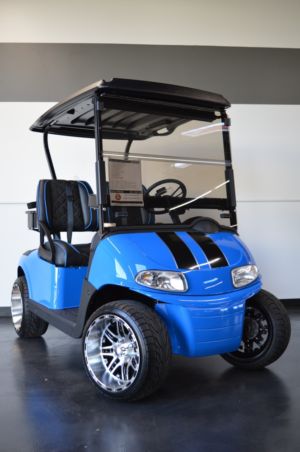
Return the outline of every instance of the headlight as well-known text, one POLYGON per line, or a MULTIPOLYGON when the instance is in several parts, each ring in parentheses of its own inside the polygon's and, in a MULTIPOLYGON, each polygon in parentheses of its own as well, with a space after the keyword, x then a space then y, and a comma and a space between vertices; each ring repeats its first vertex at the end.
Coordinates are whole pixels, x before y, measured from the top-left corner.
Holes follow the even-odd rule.
POLYGON ((135 279, 137 283, 154 289, 169 291, 178 291, 182 292, 187 290, 188 287, 185 276, 179 272, 167 271, 148 270, 139 272, 135 279))
POLYGON ((247 285, 256 280, 259 274, 257 267, 254 265, 246 265, 248 266, 244 266, 236 268, 231 272, 232 276, 233 285, 237 288, 239 288, 247 285))

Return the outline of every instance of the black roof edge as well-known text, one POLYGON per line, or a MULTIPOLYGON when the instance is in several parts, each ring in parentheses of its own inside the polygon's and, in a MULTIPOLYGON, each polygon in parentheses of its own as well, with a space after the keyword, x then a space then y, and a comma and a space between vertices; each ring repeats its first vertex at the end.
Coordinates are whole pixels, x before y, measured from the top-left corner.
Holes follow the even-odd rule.
POLYGON ((87 86, 76 92, 64 100, 55 105, 38 118, 30 128, 31 131, 42 132, 49 131, 49 133, 63 135, 89 137, 93 136, 90 130, 82 130, 77 132, 69 126, 51 127, 54 122, 74 109, 79 108, 82 104, 90 101, 93 102, 93 97, 97 92, 101 95, 109 97, 120 98, 120 107, 122 102, 121 98, 134 99, 141 102, 149 102, 153 105, 158 104, 163 104, 170 107, 179 107, 182 111, 185 110, 195 111, 195 116, 197 111, 224 111, 230 106, 230 102, 220 94, 210 92, 192 88, 163 83, 128 79, 114 78, 109 81, 101 80, 87 86))
POLYGON ((219 94, 193 88, 164 83, 129 79, 114 78, 108 82, 102 80, 99 86, 100 91, 111 93, 127 95, 134 97, 139 97, 183 103, 189 105, 201 106, 205 104, 211 107, 226 108, 230 107, 230 102, 221 95, 219 94))

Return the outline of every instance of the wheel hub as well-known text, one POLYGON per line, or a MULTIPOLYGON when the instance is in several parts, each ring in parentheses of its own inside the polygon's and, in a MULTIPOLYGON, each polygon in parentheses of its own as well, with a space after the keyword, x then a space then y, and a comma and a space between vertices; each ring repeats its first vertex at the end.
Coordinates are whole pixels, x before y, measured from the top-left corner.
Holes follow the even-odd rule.
POLYGON ((252 339, 254 338, 258 335, 259 331, 259 326, 258 322, 254 319, 250 318, 246 318, 245 321, 244 333, 244 337, 248 339, 252 339))
POLYGON ((133 344, 130 342, 125 342, 121 341, 123 342, 118 342, 114 348, 115 354, 118 358, 119 357, 129 358, 134 350, 133 344))
POLYGON ((139 371, 140 361, 140 353, 137 339, 132 329, 126 321, 115 315, 111 314, 99 317, 90 325, 85 340, 85 357, 88 369, 92 377, 98 385, 102 386, 105 390, 113 392, 120 392, 125 390, 131 386, 135 380, 139 371))
POLYGON ((263 311, 253 306, 248 306, 246 310, 244 326, 244 330, 243 337, 241 344, 238 351, 234 353, 238 356, 248 357, 249 358, 258 356, 265 348, 267 346, 270 335, 270 327, 268 319, 263 311))

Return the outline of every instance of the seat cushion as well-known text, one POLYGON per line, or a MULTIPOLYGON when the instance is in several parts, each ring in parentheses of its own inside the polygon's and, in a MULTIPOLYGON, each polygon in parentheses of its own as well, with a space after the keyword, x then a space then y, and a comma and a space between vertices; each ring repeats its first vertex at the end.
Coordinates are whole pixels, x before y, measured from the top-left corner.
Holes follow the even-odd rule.
POLYGON ((87 266, 88 264, 90 248, 90 244, 80 244, 76 245, 70 244, 61 240, 53 240, 54 249, 55 253, 53 258, 50 247, 49 242, 47 242, 40 246, 38 252, 40 257, 48 262, 52 263, 57 266, 63 267, 78 266, 87 266))

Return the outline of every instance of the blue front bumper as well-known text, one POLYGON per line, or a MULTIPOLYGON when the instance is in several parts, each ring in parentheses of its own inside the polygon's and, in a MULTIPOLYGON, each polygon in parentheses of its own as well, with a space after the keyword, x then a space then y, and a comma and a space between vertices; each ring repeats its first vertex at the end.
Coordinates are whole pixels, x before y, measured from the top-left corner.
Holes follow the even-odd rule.
POLYGON ((241 342, 243 330, 245 307, 246 300, 256 294, 261 288, 261 283, 260 281, 247 288, 220 295, 206 297, 202 296, 175 296, 167 293, 160 296, 160 302, 156 304, 155 310, 163 319, 167 327, 171 341, 173 353, 191 357, 219 354, 232 351, 237 350, 241 342))

